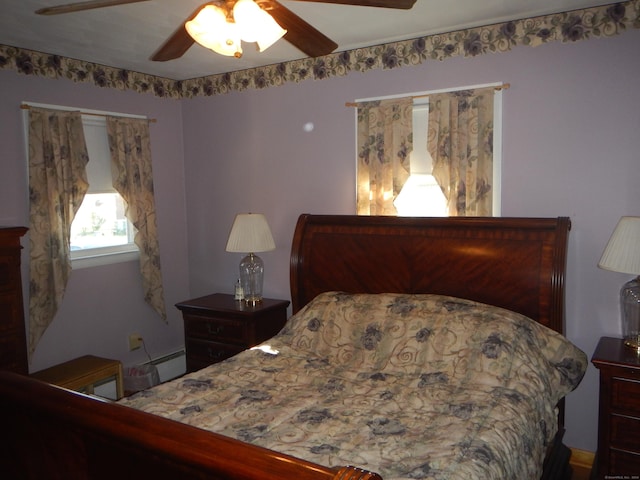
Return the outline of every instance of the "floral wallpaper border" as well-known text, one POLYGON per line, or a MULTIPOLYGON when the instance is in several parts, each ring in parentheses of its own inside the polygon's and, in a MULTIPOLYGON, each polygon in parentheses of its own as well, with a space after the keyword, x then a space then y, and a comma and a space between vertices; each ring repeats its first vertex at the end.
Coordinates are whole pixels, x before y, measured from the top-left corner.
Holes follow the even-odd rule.
POLYGON ((488 53, 505 52, 517 46, 537 46, 555 41, 574 42, 594 38, 615 36, 627 30, 640 28, 640 0, 632 0, 598 7, 542 16, 446 33, 330 54, 316 58, 308 58, 261 67, 185 80, 175 80, 101 65, 89 62, 4 45, 0 45, 0 69, 16 69, 19 73, 53 78, 65 78, 78 82, 89 82, 101 87, 135 91, 139 93, 150 93, 163 98, 187 98, 218 95, 251 88, 260 89, 311 79, 319 80, 346 75, 352 72, 364 72, 375 69, 389 69, 420 64, 428 60, 443 60, 457 56, 470 57, 488 53))

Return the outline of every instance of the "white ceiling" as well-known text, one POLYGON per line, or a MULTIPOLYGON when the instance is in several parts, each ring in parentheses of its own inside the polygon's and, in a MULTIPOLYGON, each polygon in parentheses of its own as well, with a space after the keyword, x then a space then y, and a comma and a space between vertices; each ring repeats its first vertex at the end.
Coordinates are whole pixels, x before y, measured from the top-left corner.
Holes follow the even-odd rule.
MULTIPOLYGON (((71 0, 0 0, 0 44, 9 45, 174 79, 185 79, 238 70, 303 58, 304 54, 282 39, 264 53, 258 53, 251 44, 243 45, 244 54, 241 59, 225 57, 194 44, 182 58, 166 62, 153 62, 148 59, 192 12, 207 0, 155 0, 53 16, 36 15, 34 11, 40 8, 73 2, 71 0)), ((337 43, 339 51, 506 21, 612 3, 611 1, 585 0, 418 0, 411 10, 402 10, 280 0, 282 4, 305 20, 337 43)))

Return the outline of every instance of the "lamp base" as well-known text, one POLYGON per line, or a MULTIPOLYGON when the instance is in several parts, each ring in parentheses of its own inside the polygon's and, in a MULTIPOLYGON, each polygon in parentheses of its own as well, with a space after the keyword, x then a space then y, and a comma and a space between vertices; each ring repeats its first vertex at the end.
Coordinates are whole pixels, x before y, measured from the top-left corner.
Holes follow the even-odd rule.
POLYGON ((246 257, 243 258, 239 266, 240 280, 244 296, 244 301, 247 306, 256 306, 262 302, 262 295, 264 268, 263 262, 258 256, 253 253, 249 253, 246 257))
POLYGON ((260 305, 264 302, 263 301, 262 297, 257 297, 253 298, 244 298, 243 300, 246 305, 250 307, 255 307, 260 305))
POLYGON ((625 346, 635 349, 639 354, 640 352, 640 341, 637 337, 636 339, 625 338, 624 341, 625 346))
POLYGON ((624 284, 620 293, 620 303, 622 318, 622 330, 625 345, 640 352, 640 276, 624 284))

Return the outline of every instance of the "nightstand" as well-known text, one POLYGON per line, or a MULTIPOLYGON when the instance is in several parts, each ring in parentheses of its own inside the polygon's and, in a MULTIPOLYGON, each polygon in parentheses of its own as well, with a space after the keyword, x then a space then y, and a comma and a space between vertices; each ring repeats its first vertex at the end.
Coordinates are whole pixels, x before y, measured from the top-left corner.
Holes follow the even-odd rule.
POLYGON ((279 332, 286 322, 289 301, 264 298, 262 303, 256 306, 248 306, 243 302, 234 300, 234 295, 216 293, 211 295, 177 303, 176 307, 182 312, 184 324, 187 372, 191 372, 221 361, 258 344, 270 338, 279 332))
POLYGON ((640 355, 630 348, 625 346, 623 340, 618 338, 602 337, 592 357, 592 362, 600 372, 599 420, 598 429, 598 449, 596 461, 597 478, 623 478, 627 475, 638 477, 640 473, 640 355))

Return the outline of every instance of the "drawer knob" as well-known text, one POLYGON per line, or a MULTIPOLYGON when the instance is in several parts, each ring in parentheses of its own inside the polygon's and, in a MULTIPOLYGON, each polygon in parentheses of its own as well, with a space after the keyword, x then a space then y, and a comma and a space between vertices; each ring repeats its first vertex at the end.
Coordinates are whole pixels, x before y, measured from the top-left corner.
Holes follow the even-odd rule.
POLYGON ((208 357, 214 359, 219 359, 223 356, 224 352, 219 350, 213 350, 210 347, 207 349, 208 357))
POLYGON ((207 329, 208 333, 213 335, 217 335, 223 332, 224 330, 224 326, 222 325, 214 325, 210 323, 207 323, 207 329))

